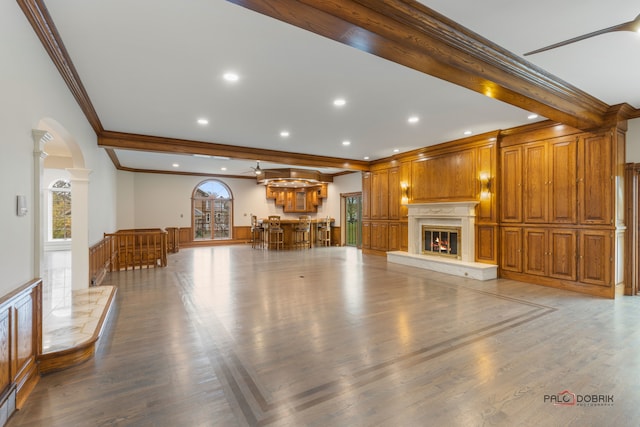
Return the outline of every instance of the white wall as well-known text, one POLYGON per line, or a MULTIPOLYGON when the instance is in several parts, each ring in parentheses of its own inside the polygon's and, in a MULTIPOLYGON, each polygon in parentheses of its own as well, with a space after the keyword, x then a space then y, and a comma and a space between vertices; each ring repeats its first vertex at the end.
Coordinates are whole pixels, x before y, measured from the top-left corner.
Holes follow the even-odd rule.
POLYGON ((626 163, 640 163, 640 118, 639 118, 628 121, 628 128, 626 136, 626 163))
POLYGON ((0 248, 0 297, 34 278, 34 214, 32 210, 34 199, 34 170, 32 129, 36 129, 43 119, 51 118, 58 122, 71 134, 82 149, 85 159, 85 167, 93 170, 90 179, 90 224, 89 239, 95 241, 115 225, 115 170, 103 150, 97 147, 95 134, 88 123, 24 15, 16 1, 0 1, 0 110, 0 183, 0 234, 4 241, 0 248), (16 195, 27 195, 29 213, 21 218, 16 215, 16 195))
MULTIPOLYGON (((191 196, 194 189, 199 183, 210 178, 204 177, 139 173, 119 173, 118 228, 142 228, 191 227, 191 196), (133 221, 126 220, 133 217, 133 221)), ((233 226, 250 226, 250 215, 255 213, 260 219, 273 214, 292 219, 298 218, 299 214, 284 214, 281 207, 276 207, 274 200, 267 200, 265 186, 257 185, 254 179, 215 178, 225 183, 230 189, 234 198, 233 226)), ((357 173, 336 177, 328 187, 328 197, 318 209, 317 217, 333 216, 338 222, 340 217, 340 194, 361 191, 361 173, 357 173)))

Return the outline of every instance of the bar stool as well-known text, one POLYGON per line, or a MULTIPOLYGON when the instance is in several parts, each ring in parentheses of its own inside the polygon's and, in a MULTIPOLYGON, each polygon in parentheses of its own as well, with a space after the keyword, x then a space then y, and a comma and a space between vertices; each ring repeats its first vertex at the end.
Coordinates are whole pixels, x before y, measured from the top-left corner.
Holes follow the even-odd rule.
POLYGON ((310 248, 311 246, 310 231, 311 217, 307 215, 303 215, 299 217, 299 221, 294 230, 294 235, 293 244, 295 248, 303 248, 305 247, 310 248))
POLYGON ((265 245, 265 229, 263 225, 259 223, 256 215, 251 215, 251 240, 252 248, 263 248, 265 245))
POLYGON ((284 247, 284 231, 281 227, 280 222, 280 216, 272 215, 268 217, 268 221, 267 236, 268 236, 267 247, 270 248, 274 244, 276 249, 280 249, 284 247))
POLYGON ((318 242, 320 246, 331 246, 331 217, 326 217, 320 222, 318 222, 318 242))

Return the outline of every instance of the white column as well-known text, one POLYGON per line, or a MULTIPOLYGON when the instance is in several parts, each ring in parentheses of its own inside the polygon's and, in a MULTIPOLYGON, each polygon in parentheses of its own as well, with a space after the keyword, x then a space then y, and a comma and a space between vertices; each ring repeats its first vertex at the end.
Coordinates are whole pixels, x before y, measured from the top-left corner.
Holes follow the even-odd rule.
POLYGON ((33 129, 32 136, 34 143, 34 194, 33 201, 34 235, 34 273, 33 277, 41 277, 44 269, 43 263, 44 261, 44 229, 45 231, 44 222, 46 219, 46 208, 44 205, 44 190, 42 187, 42 179, 44 168, 43 162, 47 155, 44 149, 46 142, 52 139, 52 135, 43 130, 33 129))
POLYGON ((89 272, 89 252, 88 231, 89 227, 88 208, 88 203, 89 175, 92 170, 79 168, 68 168, 71 178, 72 232, 72 290, 87 289, 90 283, 89 272))

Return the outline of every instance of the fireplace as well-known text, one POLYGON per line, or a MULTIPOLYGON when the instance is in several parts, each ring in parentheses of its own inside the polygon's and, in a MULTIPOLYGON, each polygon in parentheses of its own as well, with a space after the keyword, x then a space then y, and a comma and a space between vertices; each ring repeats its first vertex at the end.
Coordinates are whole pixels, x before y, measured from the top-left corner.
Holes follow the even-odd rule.
POLYGON ((465 201, 463 202, 419 203, 406 204, 408 211, 408 252, 394 251, 387 253, 387 261, 480 280, 489 280, 497 277, 497 265, 479 263, 475 262, 475 209, 478 201, 465 201))
POLYGON ((451 228, 437 227, 426 225, 422 225, 422 243, 423 241, 422 253, 426 255, 436 255, 449 257, 457 259, 461 259, 459 248, 461 248, 461 228, 451 228))

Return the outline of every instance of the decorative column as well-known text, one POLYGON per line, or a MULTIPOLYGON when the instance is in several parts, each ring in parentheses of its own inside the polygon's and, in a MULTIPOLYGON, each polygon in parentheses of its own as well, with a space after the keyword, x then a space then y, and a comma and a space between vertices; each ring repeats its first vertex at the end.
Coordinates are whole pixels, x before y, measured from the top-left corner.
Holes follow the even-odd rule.
POLYGON ((43 272, 44 246, 44 236, 43 234, 45 229, 44 222, 46 219, 46 206, 44 206, 44 190, 42 187, 42 178, 44 171, 44 160, 47 156, 44 147, 47 142, 53 139, 51 135, 47 131, 32 129, 32 136, 34 143, 34 179, 33 204, 32 208, 34 221, 34 244, 33 255, 34 253, 33 277, 41 277, 43 272))
POLYGON ((89 251, 88 228, 89 223, 88 219, 88 201, 89 175, 92 170, 80 168, 68 168, 71 178, 71 190, 72 236, 72 290, 88 289, 90 283, 89 272, 89 251))

